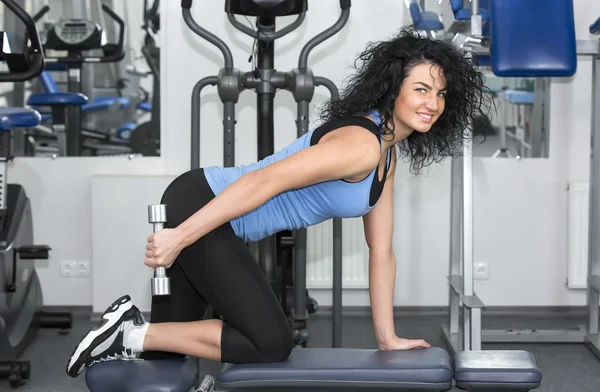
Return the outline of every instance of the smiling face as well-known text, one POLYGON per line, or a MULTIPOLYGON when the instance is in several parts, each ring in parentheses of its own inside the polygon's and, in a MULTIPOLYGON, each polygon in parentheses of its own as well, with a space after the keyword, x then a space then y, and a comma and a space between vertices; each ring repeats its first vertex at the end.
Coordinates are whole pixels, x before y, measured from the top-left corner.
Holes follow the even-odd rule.
POLYGON ((414 131, 421 132, 427 132, 443 113, 445 106, 445 100, 447 89, 446 84, 446 80, 440 67, 429 63, 422 63, 414 66, 404 80, 399 93, 395 100, 394 111, 394 122, 399 134, 403 134, 408 135, 414 131))

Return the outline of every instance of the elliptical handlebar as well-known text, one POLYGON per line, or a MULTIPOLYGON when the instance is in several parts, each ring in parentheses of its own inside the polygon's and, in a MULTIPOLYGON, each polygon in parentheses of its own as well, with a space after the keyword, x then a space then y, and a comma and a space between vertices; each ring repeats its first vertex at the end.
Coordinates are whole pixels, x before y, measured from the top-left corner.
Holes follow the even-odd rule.
POLYGON ((351 4, 351 0, 340 0, 340 7, 342 11, 337 21, 330 27, 316 36, 306 43, 301 52, 299 58, 299 68, 302 69, 307 68, 309 54, 315 47, 339 32, 345 25, 349 18, 351 4))
POLYGON ((106 4, 102 4, 102 8, 119 26, 119 37, 117 45, 115 50, 113 54, 106 56, 101 57, 100 62, 117 62, 121 60, 125 57, 124 45, 125 35, 125 24, 123 20, 108 6, 106 4))
POLYGON ((34 13, 33 19, 36 23, 48 12, 50 11, 50 7, 47 5, 45 5, 42 9, 35 14, 34 13))
MULTIPOLYGON (((295 21, 278 31, 270 32, 263 32, 263 36, 265 36, 270 40, 276 40, 288 34, 298 28, 303 23, 305 16, 305 12, 301 12, 298 16, 295 21)), ((236 29, 253 38, 256 38, 256 31, 241 23, 236 19, 234 14, 228 12, 228 18, 230 22, 236 29)), ((224 52, 220 45, 213 42, 214 38, 207 38, 208 32, 202 28, 202 34, 196 31, 199 26, 196 25, 194 28, 188 24, 190 28, 199 35, 217 46, 224 52)), ((193 0, 182 0, 181 3, 185 19, 185 10, 189 11, 192 5, 193 0)), ((341 4, 346 4, 349 9, 350 0, 340 0, 341 4)), ((188 23, 187 19, 185 23, 188 23)))
POLYGON ((0 82, 20 82, 33 79, 40 75, 44 68, 44 60, 43 49, 35 23, 34 19, 14 0, 1 0, 1 2, 17 16, 25 25, 28 37, 31 42, 31 59, 26 70, 21 72, 0 72, 0 82))
POLYGON ((224 59, 224 68, 233 68, 233 56, 227 44, 218 37, 202 27, 196 22, 191 14, 191 10, 192 0, 182 0, 181 3, 183 19, 188 27, 195 33, 202 38, 208 41, 217 47, 222 52, 224 59))
MULTIPOLYGON (((233 58, 230 50, 226 43, 218 37, 202 27, 196 22, 191 14, 191 7, 194 0, 181 0, 181 5, 183 18, 187 26, 197 35, 213 44, 222 52, 224 59, 224 68, 233 68, 233 58)), ((342 11, 336 23, 309 41, 303 48, 299 57, 299 68, 306 68, 309 54, 315 47, 328 39, 340 31, 345 25, 349 18, 349 14, 351 6, 351 0, 340 0, 340 7, 342 11)), ((286 26, 282 30, 271 32, 263 32, 260 36, 265 36, 270 40, 275 40, 284 36, 295 30, 303 23, 306 12, 301 12, 294 22, 286 26)), ((241 23, 236 19, 234 13, 228 13, 228 18, 230 22, 235 28, 253 38, 257 38, 256 31, 241 23)))
POLYGON ((340 8, 343 10, 350 9, 351 5, 351 0, 340 0, 340 8))
POLYGON ((148 0, 144 0, 143 20, 147 24, 148 22, 156 19, 158 15, 160 6, 160 0, 154 0, 151 7, 148 7, 148 0))

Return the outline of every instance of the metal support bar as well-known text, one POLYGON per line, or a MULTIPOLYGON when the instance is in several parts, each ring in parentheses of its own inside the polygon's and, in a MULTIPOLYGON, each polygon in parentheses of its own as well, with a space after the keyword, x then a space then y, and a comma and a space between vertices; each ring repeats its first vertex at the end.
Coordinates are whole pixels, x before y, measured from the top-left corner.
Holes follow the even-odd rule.
POLYGON ((600 357, 600 341, 598 335, 600 291, 600 169, 600 78, 598 74, 600 71, 600 56, 596 55, 594 59, 592 73, 592 108, 591 113, 592 117, 590 169, 589 227, 588 256, 588 325, 586 338, 586 342, 593 352, 600 357))
MULTIPOLYGON (((342 343, 341 339, 342 333, 342 312, 343 302, 342 298, 343 288, 343 280, 342 245, 342 220, 337 218, 333 220, 333 266, 332 309, 333 316, 332 325, 332 347, 337 348, 342 347, 342 343)), ((335 101, 339 99, 339 91, 337 87, 331 80, 324 77, 314 77, 315 86, 325 86, 329 91, 331 96, 331 100, 335 101)))
POLYGON ((192 104, 191 129, 191 169, 196 169, 200 167, 200 138, 201 134, 200 127, 201 127, 200 120, 200 112, 201 92, 203 88, 209 85, 213 86, 217 84, 218 80, 217 76, 210 76, 204 78, 197 82, 192 91, 192 104))
POLYGON ((333 302, 332 340, 333 338, 332 347, 337 348, 341 347, 342 306, 342 294, 343 290, 342 279, 342 220, 337 218, 333 220, 333 302))
POLYGON ((543 135, 548 132, 545 126, 545 115, 548 102, 547 98, 550 96, 550 84, 548 78, 536 78, 534 84, 534 102, 531 115, 530 130, 530 141, 531 147, 528 154, 523 154, 532 158, 544 158, 542 149, 543 135))

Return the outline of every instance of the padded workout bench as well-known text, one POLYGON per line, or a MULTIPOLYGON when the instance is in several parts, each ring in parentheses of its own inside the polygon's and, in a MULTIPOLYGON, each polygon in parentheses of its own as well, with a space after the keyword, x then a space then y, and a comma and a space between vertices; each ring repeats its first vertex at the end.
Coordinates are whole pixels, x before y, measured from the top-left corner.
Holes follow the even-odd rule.
POLYGON ((41 115, 36 111, 32 109, 19 107, 0 107, 0 131, 4 132, 16 128, 24 128, 33 127, 39 124, 41 120, 41 115))
MULTIPOLYGON (((450 391, 454 386, 469 391, 528 391, 540 387, 542 376, 531 353, 524 351, 477 351, 461 352, 453 358, 442 348, 434 348, 405 351, 387 351, 356 349, 319 348, 296 348, 286 362, 261 364, 227 365, 215 381, 210 375, 205 378, 199 391, 277 392, 306 390, 313 391, 345 392, 374 390, 411 391, 417 390, 440 391, 450 391)), ((86 383, 91 392, 187 392, 193 389, 198 373, 196 363, 189 359, 176 360, 136 361, 127 362, 119 361, 104 362, 91 366, 86 373, 86 383)))

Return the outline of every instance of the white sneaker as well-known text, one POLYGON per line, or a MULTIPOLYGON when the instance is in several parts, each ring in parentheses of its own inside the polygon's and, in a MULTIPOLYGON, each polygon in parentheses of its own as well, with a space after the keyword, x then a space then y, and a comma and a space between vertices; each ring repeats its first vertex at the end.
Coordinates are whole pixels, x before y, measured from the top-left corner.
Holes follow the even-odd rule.
POLYGON ((66 370, 68 375, 75 378, 93 364, 104 361, 117 360, 138 360, 137 355, 129 348, 125 347, 124 341, 131 330, 144 327, 146 321, 142 314, 136 306, 134 306, 129 295, 125 295, 114 302, 105 312, 101 318, 101 323, 93 329, 82 339, 73 352, 67 365, 66 370))

